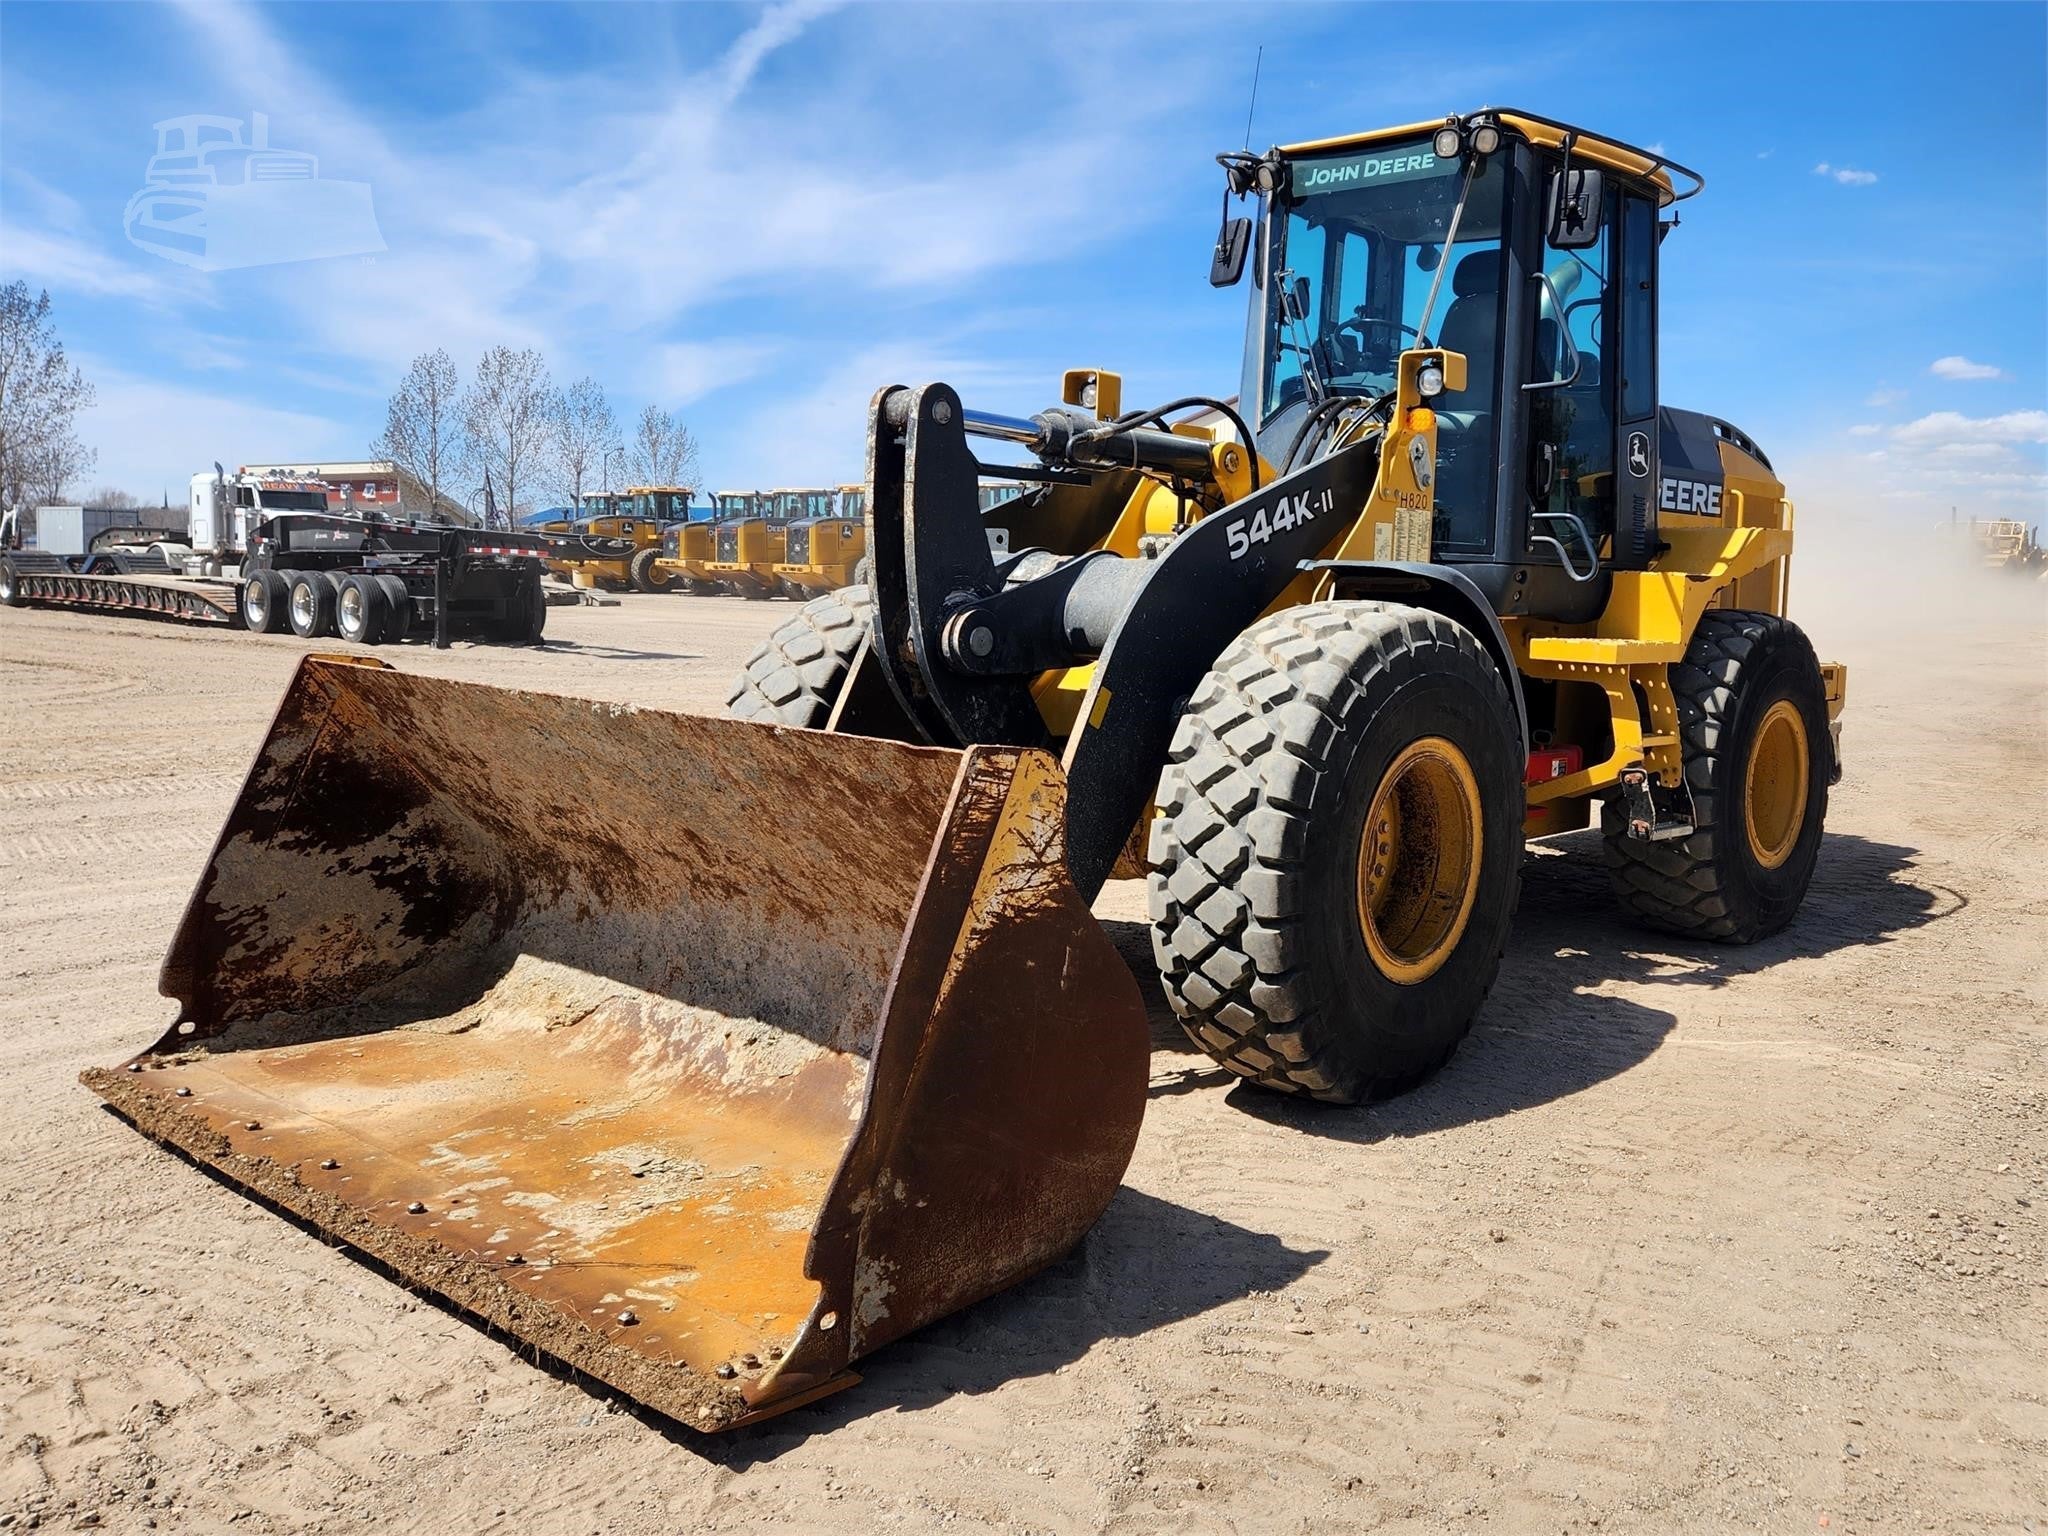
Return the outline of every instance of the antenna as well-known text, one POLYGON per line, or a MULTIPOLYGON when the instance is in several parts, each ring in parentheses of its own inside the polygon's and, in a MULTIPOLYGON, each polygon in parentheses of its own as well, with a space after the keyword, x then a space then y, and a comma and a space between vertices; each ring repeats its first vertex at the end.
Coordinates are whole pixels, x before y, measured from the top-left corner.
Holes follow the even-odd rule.
POLYGON ((1260 44, 1255 59, 1255 68, 1248 111, 1244 142, 1244 149, 1248 152, 1250 139, 1263 54, 1263 45, 1260 44))

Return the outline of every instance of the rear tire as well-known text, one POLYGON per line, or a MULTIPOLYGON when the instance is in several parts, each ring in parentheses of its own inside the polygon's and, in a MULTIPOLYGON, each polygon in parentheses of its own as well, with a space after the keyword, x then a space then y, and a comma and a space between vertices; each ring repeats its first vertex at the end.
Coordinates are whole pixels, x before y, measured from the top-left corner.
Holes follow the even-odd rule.
POLYGON ((380 643, 399 643, 410 634, 413 622, 413 606, 411 594, 403 579, 393 573, 378 574, 375 579, 384 592, 386 601, 386 617, 380 643))
POLYGON ((357 644, 375 645, 383 643, 389 616, 386 592, 375 575, 356 573, 342 578, 336 595, 335 629, 339 638, 357 644))
POLYGON ((1498 668, 1471 632, 1438 614, 1388 603, 1328 602, 1299 606, 1254 623, 1217 660, 1181 718, 1159 783, 1147 883, 1154 949, 1166 996, 1192 1040, 1228 1069, 1269 1088, 1350 1104, 1397 1094, 1431 1074, 1464 1038, 1497 973, 1520 880, 1523 768, 1512 703, 1498 668))
POLYGON ((673 584, 673 574, 657 565, 661 552, 658 547, 650 546, 635 552, 629 563, 630 582, 634 589, 644 593, 671 591, 673 584))
POLYGON ((261 570, 251 574, 242 587, 241 608, 244 627, 251 632, 266 634, 279 633, 288 627, 289 596, 287 583, 277 571, 261 570))
POLYGON ((1703 615, 1684 659, 1669 670, 1679 718, 1682 764, 1694 805, 1695 831, 1685 839, 1658 843, 1627 837, 1625 817, 1614 802, 1603 807, 1602 822, 1607 868, 1624 912, 1649 928, 1690 937, 1746 944, 1780 930, 1794 917, 1809 887, 1819 852, 1833 767, 1824 682, 1811 645, 1798 627, 1772 614, 1717 609, 1703 615))
POLYGON ((518 644, 540 644, 544 633, 547 605, 538 578, 518 581, 502 616, 492 623, 488 631, 490 638, 501 643, 518 644))
POLYGON ((17 608, 24 606, 25 601, 21 593, 19 579, 11 560, 0 558, 0 607, 17 608))
POLYGON ((871 591, 865 586, 851 586, 811 599, 793 618, 777 627, 751 657, 726 703, 733 718, 820 730, 827 723, 860 644, 870 631, 873 607, 871 591))
POLYGON ((296 571, 287 576, 289 622, 293 632, 301 638, 323 638, 333 635, 336 592, 336 585, 328 574, 318 571, 296 571))

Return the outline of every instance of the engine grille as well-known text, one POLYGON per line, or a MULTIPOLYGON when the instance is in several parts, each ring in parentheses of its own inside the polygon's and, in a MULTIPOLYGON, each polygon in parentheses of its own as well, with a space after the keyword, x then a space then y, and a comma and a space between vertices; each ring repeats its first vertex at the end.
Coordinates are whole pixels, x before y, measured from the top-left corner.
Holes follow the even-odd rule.
POLYGON ((737 524, 718 527, 716 534, 716 559, 721 562, 736 563, 739 557, 739 528, 737 524))
POLYGON ((812 525, 807 523, 793 523, 787 529, 786 564, 808 564, 810 559, 812 525))

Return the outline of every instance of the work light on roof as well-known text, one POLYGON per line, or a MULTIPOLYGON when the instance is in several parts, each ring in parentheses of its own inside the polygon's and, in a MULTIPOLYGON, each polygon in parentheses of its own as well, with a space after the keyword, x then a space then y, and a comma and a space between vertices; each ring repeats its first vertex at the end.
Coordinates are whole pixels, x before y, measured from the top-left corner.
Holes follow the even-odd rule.
POLYGON ((1433 140, 1434 153, 1440 159, 1455 159, 1460 155, 1463 145, 1462 135, 1458 127, 1453 123, 1448 123, 1436 131, 1433 140))
POLYGON ((1502 137, 1499 128, 1491 122, 1481 122, 1473 128, 1470 141, 1473 151, 1481 156, 1493 154, 1500 146, 1502 137))

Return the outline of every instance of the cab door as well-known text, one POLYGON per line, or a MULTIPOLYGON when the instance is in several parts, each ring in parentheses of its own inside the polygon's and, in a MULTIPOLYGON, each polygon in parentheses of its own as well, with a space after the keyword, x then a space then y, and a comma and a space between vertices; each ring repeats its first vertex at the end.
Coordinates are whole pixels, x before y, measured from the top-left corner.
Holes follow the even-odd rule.
POLYGON ((1605 602, 1615 523, 1617 468, 1622 449, 1617 430, 1616 277, 1618 190, 1610 182, 1602 193, 1597 239, 1589 245, 1564 250, 1545 236, 1531 278, 1529 375, 1521 384, 1526 410, 1526 559, 1541 572, 1548 594, 1540 610, 1553 617, 1579 619, 1598 612, 1605 602))

